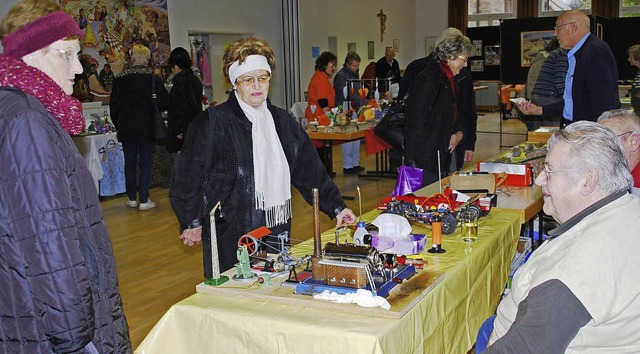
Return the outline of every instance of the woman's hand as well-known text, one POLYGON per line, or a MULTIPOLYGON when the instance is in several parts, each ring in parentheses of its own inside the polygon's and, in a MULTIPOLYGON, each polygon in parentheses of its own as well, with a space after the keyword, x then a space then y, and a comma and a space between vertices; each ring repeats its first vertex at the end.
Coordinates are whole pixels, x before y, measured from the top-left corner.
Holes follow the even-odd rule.
POLYGON ((201 226, 196 228, 190 229, 185 229, 179 237, 182 241, 183 241, 184 245, 191 246, 195 245, 200 244, 200 243, 202 239, 202 228, 201 226))
POLYGON ((337 221, 337 225, 335 226, 339 226, 343 223, 350 224, 355 223, 357 219, 353 211, 348 208, 344 208, 336 217, 337 221))
POLYGON ((464 159, 464 163, 467 163, 472 161, 474 152, 473 150, 465 150, 464 159))
POLYGON ((454 133, 456 134, 451 135, 449 146, 448 148, 450 153, 452 153, 457 145, 461 142, 464 136, 463 133, 459 131, 460 132, 454 133))
POLYGON ((523 113, 526 115, 542 115, 543 111, 542 107, 535 104, 530 101, 526 101, 522 103, 517 105, 518 109, 523 113))

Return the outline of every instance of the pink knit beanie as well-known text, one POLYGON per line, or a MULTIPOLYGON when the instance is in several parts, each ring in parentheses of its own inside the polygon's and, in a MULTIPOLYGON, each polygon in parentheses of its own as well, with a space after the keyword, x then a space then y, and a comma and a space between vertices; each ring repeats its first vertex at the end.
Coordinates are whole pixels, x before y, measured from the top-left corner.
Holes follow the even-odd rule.
POLYGON ((5 55, 20 59, 24 56, 34 52, 71 35, 83 35, 78 24, 70 15, 63 11, 54 11, 23 26, 9 34, 2 40, 5 55))

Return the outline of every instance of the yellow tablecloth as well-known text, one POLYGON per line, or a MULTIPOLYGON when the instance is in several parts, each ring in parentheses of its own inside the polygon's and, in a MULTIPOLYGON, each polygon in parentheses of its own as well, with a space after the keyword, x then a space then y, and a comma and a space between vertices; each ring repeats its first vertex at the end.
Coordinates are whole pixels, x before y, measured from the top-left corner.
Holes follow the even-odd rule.
MULTIPOLYGON (((436 255, 424 252, 430 268, 445 271, 445 278, 399 320, 317 308, 289 305, 273 302, 231 298, 221 295, 195 294, 172 306, 156 325, 137 349, 136 353, 245 353, 255 352, 272 353, 464 353, 471 348, 481 323, 494 312, 505 285, 520 231, 520 217, 518 213, 506 211, 496 211, 479 221, 479 240, 469 246, 462 241, 459 229, 453 234, 444 236, 443 247, 448 252, 436 255)), ((310 241, 294 247, 294 252, 308 253, 310 241)), ((323 242, 335 240, 335 232, 329 230, 323 234, 323 242)), ((373 211, 362 216, 365 221, 372 221, 379 212, 373 211)), ((413 232, 430 234, 429 228, 415 226, 413 232)))

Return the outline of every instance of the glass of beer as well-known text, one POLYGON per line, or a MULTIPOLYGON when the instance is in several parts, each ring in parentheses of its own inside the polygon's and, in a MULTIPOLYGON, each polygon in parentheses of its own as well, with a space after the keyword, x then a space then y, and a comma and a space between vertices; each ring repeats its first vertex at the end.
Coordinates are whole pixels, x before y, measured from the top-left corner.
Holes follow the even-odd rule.
POLYGON ((473 208, 466 208, 462 210, 461 209, 459 218, 460 220, 462 237, 462 241, 467 242, 473 242, 477 241, 478 235, 478 220, 479 214, 477 209, 473 208))

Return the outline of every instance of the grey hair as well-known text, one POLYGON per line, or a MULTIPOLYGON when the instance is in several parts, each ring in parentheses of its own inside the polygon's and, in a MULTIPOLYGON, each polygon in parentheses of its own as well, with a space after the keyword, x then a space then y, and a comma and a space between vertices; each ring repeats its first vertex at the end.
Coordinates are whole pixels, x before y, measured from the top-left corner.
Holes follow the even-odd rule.
POLYGON ((459 35, 461 36, 464 34, 458 29, 453 27, 449 27, 444 30, 441 33, 436 39, 433 44, 433 48, 430 49, 434 49, 447 38, 455 35, 459 35))
POLYGON ((435 49, 435 54, 437 58, 441 61, 446 61, 457 57, 462 55, 468 57, 472 50, 472 46, 470 41, 468 37, 461 35, 454 35, 448 37, 441 42, 435 49))
POLYGON ((628 168, 627 161, 620 142, 612 131, 596 122, 586 121, 579 121, 571 124, 561 130, 557 131, 552 135, 547 144, 548 149, 558 142, 565 142, 570 146, 569 155, 567 161, 568 165, 575 169, 574 176, 584 173, 589 170, 597 171, 598 177, 598 187, 609 194, 622 190, 629 190, 633 185, 633 178, 628 168))
POLYGON ((361 62, 361 58, 357 53, 353 51, 349 51, 346 56, 345 59, 345 64, 347 64, 347 65, 353 62, 361 62))
POLYGON ((598 123, 602 123, 606 121, 615 122, 619 124, 618 126, 632 132, 640 133, 640 118, 635 114, 633 110, 619 109, 614 110, 606 111, 599 116, 597 120, 598 123))

